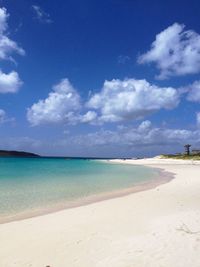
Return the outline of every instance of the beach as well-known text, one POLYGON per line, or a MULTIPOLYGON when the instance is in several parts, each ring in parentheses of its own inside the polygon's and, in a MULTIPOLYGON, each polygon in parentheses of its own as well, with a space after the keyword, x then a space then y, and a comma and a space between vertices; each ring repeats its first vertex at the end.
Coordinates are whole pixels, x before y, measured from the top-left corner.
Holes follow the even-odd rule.
POLYGON ((28 219, 0 224, 0 238, 1 242, 0 253, 0 267, 47 267, 62 267, 66 266, 75 267, 159 267, 186 267, 191 266, 200 267, 200 161, 173 160, 154 158, 152 159, 130 160, 113 160, 112 163, 143 165, 161 169, 174 174, 174 179, 166 183, 147 190, 86 205, 28 219))

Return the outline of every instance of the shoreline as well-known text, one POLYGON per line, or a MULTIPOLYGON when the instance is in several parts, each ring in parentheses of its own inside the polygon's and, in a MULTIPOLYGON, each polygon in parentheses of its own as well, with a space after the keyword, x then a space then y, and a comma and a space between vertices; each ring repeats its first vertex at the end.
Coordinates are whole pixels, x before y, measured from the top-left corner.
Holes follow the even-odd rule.
POLYGON ((7 223, 0 225, 0 239, 3 245, 0 251, 0 267, 23 267, 32 266, 36 267, 47 266, 55 267, 60 266, 83 267, 83 266, 108 267, 112 266, 119 267, 155 267, 159 266, 166 267, 172 266, 183 267, 191 266, 196 267, 200 266, 200 182, 199 176, 200 170, 200 162, 194 165, 190 162, 165 161, 156 158, 145 160, 128 160, 126 164, 136 164, 162 168, 168 172, 175 173, 175 179, 151 189, 124 196, 82 206, 24 220, 7 223))
MULTIPOLYGON (((6 218, 0 218, 0 225, 12 222, 24 220, 55 213, 65 210, 70 209, 77 208, 83 206, 89 205, 95 203, 112 199, 117 198, 123 197, 127 195, 137 193, 143 191, 149 190, 157 187, 160 185, 170 182, 174 177, 174 173, 168 172, 161 168, 157 168, 148 166, 153 169, 157 172, 155 178, 148 181, 138 183, 130 187, 113 191, 100 193, 95 195, 88 196, 79 200, 72 201, 60 203, 56 205, 52 205, 51 207, 47 207, 36 209, 29 211, 25 211, 22 213, 16 215, 6 216, 6 218)), ((109 164, 123 164, 127 162, 115 162, 115 160, 100 160, 109 164)))

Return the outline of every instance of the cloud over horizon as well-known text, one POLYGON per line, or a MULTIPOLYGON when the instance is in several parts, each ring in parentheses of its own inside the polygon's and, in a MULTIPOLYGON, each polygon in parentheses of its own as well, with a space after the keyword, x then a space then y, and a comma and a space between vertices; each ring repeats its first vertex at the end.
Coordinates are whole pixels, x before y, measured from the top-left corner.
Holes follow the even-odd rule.
POLYGON ((103 156, 107 155, 111 156, 113 155, 117 157, 128 155, 134 156, 139 155, 154 155, 164 153, 173 153, 176 149, 176 152, 182 152, 184 148, 185 143, 189 142, 195 147, 200 145, 200 130, 196 129, 194 131, 180 128, 156 127, 148 120, 146 120, 141 122, 138 126, 121 126, 114 130, 110 130, 102 128, 94 132, 89 133, 79 134, 75 136, 68 136, 64 139, 61 139, 54 143, 57 149, 58 147, 67 148, 72 147, 78 151, 77 154, 73 154, 74 156, 78 155, 82 155, 83 151, 87 151, 88 155, 95 156, 93 155, 103 156))
POLYGON ((153 146, 158 145, 162 145, 183 144, 189 139, 191 142, 194 138, 193 143, 200 143, 200 131, 198 130, 193 131, 184 129, 173 129, 162 127, 163 128, 157 127, 153 127, 151 121, 147 120, 142 122, 136 127, 124 127, 120 128, 116 131, 106 130, 101 130, 90 134, 84 135, 80 138, 80 136, 73 138, 80 144, 101 145, 114 144, 121 143, 119 144, 138 146, 147 146, 151 145, 153 146), (86 138, 82 138, 84 136, 86 138))

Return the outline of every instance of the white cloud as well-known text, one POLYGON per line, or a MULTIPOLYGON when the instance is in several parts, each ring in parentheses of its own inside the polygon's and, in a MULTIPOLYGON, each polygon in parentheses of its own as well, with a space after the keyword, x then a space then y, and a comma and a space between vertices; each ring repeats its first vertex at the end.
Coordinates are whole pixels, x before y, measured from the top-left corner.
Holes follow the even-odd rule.
POLYGON ((48 24, 53 22, 50 17, 50 15, 43 10, 40 6, 36 5, 32 5, 32 8, 35 14, 37 19, 41 22, 46 23, 48 24))
POLYGON ((70 83, 68 79, 62 79, 60 83, 54 86, 53 87, 53 91, 49 93, 48 97, 43 100, 39 100, 37 103, 33 104, 31 108, 28 108, 27 114, 27 118, 33 127, 40 124, 57 123, 65 122, 68 123, 76 123, 77 117, 76 113, 80 108, 80 97, 76 91, 70 83))
POLYGON ((6 112, 4 110, 0 109, 0 124, 4 123, 6 120, 6 112))
POLYGON ((180 76, 182 75, 200 73, 200 35, 192 30, 184 30, 185 26, 182 24, 175 23, 160 33, 156 35, 156 39, 152 44, 150 50, 138 58, 138 62, 141 64, 148 63, 155 63, 157 67, 160 71, 158 78, 163 79, 167 78, 171 76, 180 76))
POLYGON ((8 137, 0 139, 0 146, 6 149, 17 149, 36 152, 42 155, 56 155, 71 156, 116 157, 128 156, 132 157, 137 156, 149 156, 164 153, 184 152, 184 145, 187 143, 191 143, 193 149, 198 149, 200 146, 200 130, 175 129, 164 127, 156 127, 149 121, 145 121, 134 127, 130 126, 129 127, 121 125, 122 126, 113 130, 101 129, 95 132, 91 132, 86 134, 76 134, 75 132, 71 133, 67 130, 62 137, 55 139, 51 137, 44 139, 36 140, 29 137, 8 137))
POLYGON ((14 61, 14 60, 11 55, 14 52, 19 54, 20 55, 24 55, 25 53, 25 52, 15 41, 11 40, 8 36, 7 30, 8 26, 7 24, 7 20, 9 16, 6 9, 4 8, 0 8, 0 60, 9 60, 14 61))
POLYGON ((194 83, 186 87, 185 88, 188 93, 187 98, 187 100, 194 102, 200 102, 200 81, 195 81, 194 83))
POLYGON ((0 93, 13 93, 17 92, 22 84, 22 81, 21 81, 17 72, 13 71, 7 74, 3 73, 0 69, 0 93))
MULTIPOLYGON (((172 150, 174 147, 172 146, 179 146, 183 147, 184 144, 189 142, 190 143, 200 145, 200 131, 198 130, 193 131, 184 129, 176 129, 153 127, 150 121, 144 121, 137 127, 123 127, 120 129, 114 131, 106 130, 101 129, 101 130, 96 132, 83 135, 76 136, 71 138, 70 143, 74 143, 83 146, 87 144, 87 146, 123 146, 121 147, 131 146, 133 149, 138 148, 138 150, 151 146, 155 148, 157 145, 164 154, 164 147, 169 146, 172 150)), ((200 120, 200 113, 199 118, 200 120)))
POLYGON ((80 97, 76 90, 75 90, 67 79, 63 79, 59 84, 53 87, 53 91, 49 93, 48 97, 44 100, 40 100, 29 108, 28 107, 27 118, 31 125, 36 126, 41 124, 58 123, 62 123, 75 124, 80 123, 101 124, 105 122, 115 122, 127 120, 139 119, 163 108, 167 109, 171 109, 177 106, 179 102, 179 93, 172 87, 162 88, 150 84, 145 80, 127 79, 123 81, 119 80, 105 81, 103 88, 100 92, 91 96, 85 107, 89 108, 85 114, 81 114, 82 107, 80 97), (90 109, 97 109, 95 111, 90 109))
MULTIPOLYGON (((0 8, 0 60, 7 60, 14 61, 13 57, 11 56, 14 52, 24 56, 25 52, 15 41, 11 40, 8 36, 8 31, 7 33, 8 26, 7 22, 9 15, 6 9, 4 8, 0 8)), ((19 77, 18 73, 16 71, 12 71, 8 74, 4 73, 0 70, 0 93, 13 93, 17 92, 19 88, 22 84, 22 82, 19 77)))
POLYGON ((151 122, 149 120, 145 120, 147 121, 144 121, 139 125, 138 130, 140 132, 144 132, 149 130, 151 126, 151 122))
POLYGON ((7 20, 9 16, 7 13, 7 12, 6 8, 0 8, 0 34, 4 33, 7 29, 8 25, 7 24, 7 20))
POLYGON ((95 121, 97 117, 97 116, 96 112, 92 111, 88 111, 87 113, 81 116, 80 117, 80 121, 83 123, 91 123, 95 121))
POLYGON ((104 85, 102 89, 99 93, 94 94, 89 100, 86 106, 100 111, 100 114, 98 120, 102 122, 114 122, 126 120, 130 120, 143 118, 143 117, 161 109, 173 109, 178 105, 179 101, 179 94, 174 88, 170 87, 159 87, 155 85, 152 85, 145 80, 128 79, 122 80, 118 79, 110 81, 105 81, 104 85))

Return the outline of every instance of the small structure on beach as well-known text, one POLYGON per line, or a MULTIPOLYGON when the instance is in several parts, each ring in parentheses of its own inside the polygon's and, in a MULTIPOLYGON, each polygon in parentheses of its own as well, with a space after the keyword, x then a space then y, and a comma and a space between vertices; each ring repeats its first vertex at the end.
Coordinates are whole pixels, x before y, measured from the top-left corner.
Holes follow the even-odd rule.
POLYGON ((185 151, 185 155, 190 155, 190 149, 191 145, 190 144, 186 144, 185 146, 184 144, 185 151))

